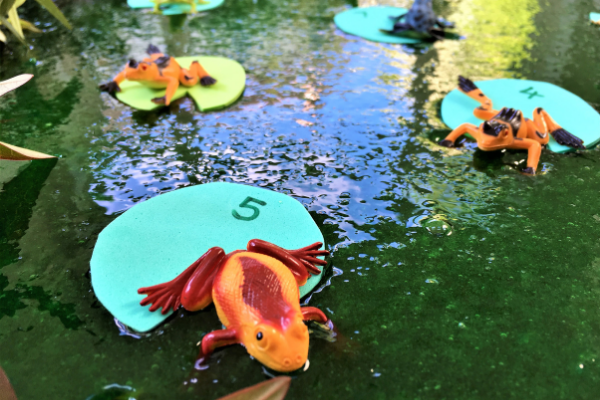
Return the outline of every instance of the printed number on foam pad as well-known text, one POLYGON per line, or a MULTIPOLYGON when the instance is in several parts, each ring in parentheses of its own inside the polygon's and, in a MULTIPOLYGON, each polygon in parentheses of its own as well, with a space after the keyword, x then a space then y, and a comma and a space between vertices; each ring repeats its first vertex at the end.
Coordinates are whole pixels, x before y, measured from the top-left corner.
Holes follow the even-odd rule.
POLYGON ((253 214, 250 216, 242 216, 235 210, 232 211, 232 215, 237 219, 247 221, 251 221, 257 218, 261 212, 256 206, 248 204, 252 202, 259 204, 257 205, 266 206, 267 203, 261 200, 249 196, 238 206, 241 208, 247 208, 253 210, 253 214))

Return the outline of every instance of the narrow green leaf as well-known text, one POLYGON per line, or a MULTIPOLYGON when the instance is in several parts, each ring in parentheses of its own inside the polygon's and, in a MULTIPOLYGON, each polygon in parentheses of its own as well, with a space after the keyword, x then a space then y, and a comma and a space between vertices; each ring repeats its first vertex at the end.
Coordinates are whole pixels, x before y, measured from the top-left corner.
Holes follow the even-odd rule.
POLYGON ((4 42, 5 44, 7 40, 7 39, 3 32, 1 30, 0 32, 0 41, 4 42))
POLYGON ((0 0, 0 16, 5 17, 10 9, 11 9, 16 2, 16 0, 0 0))
POLYGON ((56 6, 53 2, 52 0, 36 0, 39 4, 46 8, 54 17, 60 21, 63 25, 69 29, 72 29, 72 27, 66 18, 63 14, 56 6))
POLYGON ((19 36, 19 34, 8 20, 1 15, 0 16, 0 22, 5 26, 24 44, 26 44, 23 36, 19 36))
POLYGON ((286 376, 280 376, 233 393, 218 400, 281 400, 285 398, 291 382, 291 378, 286 376))
POLYGON ((31 74, 22 74, 9 79, 4 81, 0 81, 0 97, 7 93, 21 86, 30 80, 34 76, 31 74))
POLYGON ((8 15, 8 19, 15 29, 19 34, 19 38, 20 36, 24 41, 24 36, 23 32, 18 15, 17 11, 16 6, 14 6, 9 10, 8 15))
POLYGON ((26 29, 32 31, 32 32, 41 33, 42 31, 36 27, 31 23, 25 20, 21 19, 20 18, 20 22, 22 29, 26 29))
POLYGON ((0 366, 0 400, 17 400, 16 395, 5 373, 0 366))

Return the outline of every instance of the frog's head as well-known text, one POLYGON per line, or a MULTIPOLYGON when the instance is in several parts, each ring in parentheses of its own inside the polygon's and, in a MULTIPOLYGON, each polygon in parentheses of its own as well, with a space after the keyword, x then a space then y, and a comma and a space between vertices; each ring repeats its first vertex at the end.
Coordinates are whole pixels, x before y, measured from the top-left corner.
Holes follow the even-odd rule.
POLYGON ((139 81, 151 81, 155 79, 158 75, 158 69, 156 65, 152 63, 148 63, 143 61, 138 63, 136 60, 131 59, 126 67, 126 77, 128 80, 139 81))
POLYGON ((497 150, 505 148, 514 141, 514 133, 511 124, 497 119, 493 119, 483 123, 481 129, 482 134, 480 139, 482 147, 491 150, 497 150))
POLYGON ((266 366, 271 369, 282 372, 290 372, 299 369, 304 366, 307 361, 309 344, 309 336, 308 329, 300 317, 290 319, 286 327, 278 326, 267 323, 259 323, 255 325, 247 327, 244 331, 242 341, 246 347, 249 354, 266 366))

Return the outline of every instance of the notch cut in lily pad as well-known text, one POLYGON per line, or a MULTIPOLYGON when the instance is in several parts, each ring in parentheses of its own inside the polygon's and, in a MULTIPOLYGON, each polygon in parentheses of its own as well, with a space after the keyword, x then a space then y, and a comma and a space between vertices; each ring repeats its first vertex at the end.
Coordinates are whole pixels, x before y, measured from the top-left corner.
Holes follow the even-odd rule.
MULTIPOLYGON (((137 289, 172 280, 212 247, 219 246, 227 253, 237 250, 244 250, 251 239, 262 239, 287 249, 296 249, 318 242, 324 242, 323 236, 315 222, 302 204, 293 198, 281 193, 246 185, 220 182, 216 182, 179 189, 156 197, 136 205, 118 217, 100 233, 91 260, 92 285, 99 300, 118 320, 138 332, 148 332, 166 319, 173 312, 163 315, 160 311, 149 312, 149 306, 141 307, 140 302, 145 296, 137 293, 137 289)), ((305 296, 320 282, 322 274, 311 276, 305 285, 300 288, 300 296, 305 296)))
MULTIPOLYGON (((214 85, 205 87, 198 84, 191 87, 180 85, 172 99, 174 101, 188 95, 193 99, 198 108, 202 111, 218 110, 233 104, 242 94, 245 88, 246 76, 244 68, 237 62, 228 58, 208 56, 199 56, 197 57, 179 57, 175 58, 181 67, 188 69, 193 61, 198 61, 210 75, 218 81, 214 85)), ((120 85, 121 91, 116 93, 116 97, 122 102, 138 110, 152 111, 165 106, 151 102, 153 98, 165 96, 166 89, 153 89, 134 81, 125 80, 120 85)))
MULTIPOLYGON (((590 148, 600 142, 600 115, 586 102, 576 95, 562 88, 547 82, 511 79, 492 80, 475 82, 485 95, 491 99, 495 110, 500 110, 503 106, 521 110, 526 118, 532 118, 535 108, 540 107, 544 108, 556 122, 569 132, 583 140, 586 147, 590 148)), ((455 129, 463 123, 469 123, 478 126, 483 122, 472 114, 474 110, 480 104, 458 90, 454 89, 442 100, 441 111, 442 121, 452 129, 455 129)), ((547 148, 555 153, 563 153, 574 149, 558 144, 551 136, 547 148)))
MULTIPOLYGON (((161 7, 162 13, 164 15, 175 15, 186 14, 190 13, 191 9, 189 4, 173 2, 167 5, 161 7)), ((204 0, 208 3, 201 3, 197 1, 197 12, 205 11, 216 8, 220 6, 224 3, 224 0, 204 0)), ((154 8, 154 2, 147 0, 127 0, 128 6, 132 8, 154 8)))

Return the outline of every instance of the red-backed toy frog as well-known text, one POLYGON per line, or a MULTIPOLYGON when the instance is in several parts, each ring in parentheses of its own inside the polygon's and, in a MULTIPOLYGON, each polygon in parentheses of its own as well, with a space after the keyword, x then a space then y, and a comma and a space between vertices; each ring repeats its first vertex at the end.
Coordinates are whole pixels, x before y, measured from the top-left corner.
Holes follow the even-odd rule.
POLYGON ((131 59, 122 72, 119 73, 112 81, 99 86, 101 90, 112 93, 121 91, 119 84, 126 79, 139 82, 145 86, 157 89, 162 89, 166 88, 166 95, 152 99, 153 103, 160 104, 169 105, 173 96, 177 90, 180 84, 189 87, 193 86, 199 83, 203 86, 209 86, 217 82, 207 73, 198 61, 194 61, 188 70, 181 67, 174 58, 164 54, 155 46, 149 45, 147 52, 150 57, 144 59, 140 62, 131 59))
POLYGON ((240 250, 227 254, 219 247, 212 248, 172 281, 139 289, 137 293, 149 295, 140 303, 144 305, 152 304, 149 310, 154 311, 161 307, 163 314, 182 305, 186 310, 193 311, 201 310, 214 302, 219 318, 226 329, 210 332, 202 338, 199 359, 203 360, 217 348, 237 343, 244 345, 249 353, 267 367, 277 371, 288 372, 301 368, 307 362, 309 343, 309 333, 304 321, 313 320, 325 324, 329 330, 334 327, 323 312, 314 307, 301 307, 298 287, 305 284, 310 274, 322 273, 314 264, 323 265, 328 263, 316 257, 329 255, 328 251, 319 249, 323 244, 318 242, 297 250, 286 250, 266 241, 255 239, 249 242, 245 251, 240 250))

